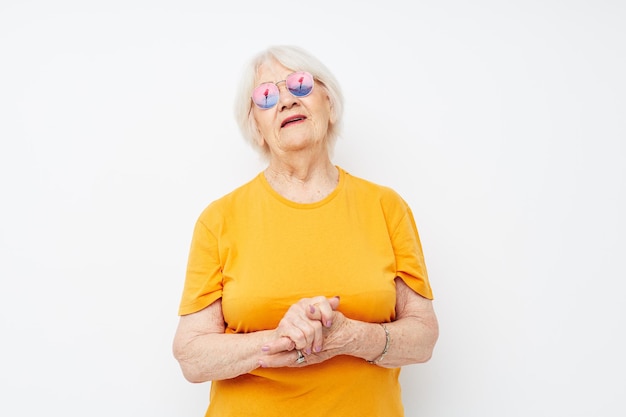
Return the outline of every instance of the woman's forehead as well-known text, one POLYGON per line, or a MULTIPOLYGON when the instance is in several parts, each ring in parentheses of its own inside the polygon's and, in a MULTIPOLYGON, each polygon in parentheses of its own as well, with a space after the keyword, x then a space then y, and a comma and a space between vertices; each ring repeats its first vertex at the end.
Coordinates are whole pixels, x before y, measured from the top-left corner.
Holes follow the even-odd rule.
POLYGON ((286 67, 280 63, 274 60, 263 62, 258 68, 256 74, 256 82, 272 82, 274 83, 278 81, 284 80, 286 76, 295 71, 295 70, 286 67))

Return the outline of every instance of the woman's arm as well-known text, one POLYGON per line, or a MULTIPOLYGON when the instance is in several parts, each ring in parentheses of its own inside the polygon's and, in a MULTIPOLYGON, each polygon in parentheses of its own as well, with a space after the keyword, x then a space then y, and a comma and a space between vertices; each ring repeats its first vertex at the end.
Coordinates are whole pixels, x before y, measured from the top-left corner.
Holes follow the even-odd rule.
MULTIPOLYGON (((191 382, 201 382, 232 378, 251 371, 261 366, 265 367, 304 366, 319 363, 338 355, 349 355, 372 361, 378 360, 386 344, 386 333, 379 324, 350 319, 337 311, 338 299, 318 297, 314 299, 304 299, 292 306, 276 329, 243 334, 226 334, 220 299, 198 312, 181 317, 174 341, 173 350, 185 377, 191 382), (294 351, 297 346, 305 350, 306 362, 299 364, 294 363, 297 355, 294 351), (315 350, 317 335, 323 332, 323 344, 321 352, 315 350), (332 314, 332 325, 325 329, 320 322, 325 322, 332 314)), ((395 367, 429 361, 438 337, 438 323, 431 301, 417 294, 400 279, 396 277, 396 320, 385 324, 390 336, 389 348, 383 359, 375 363, 384 367, 395 367)))
POLYGON ((199 312, 181 316, 174 340, 173 351, 186 379, 192 382, 205 382, 211 380, 229 379, 249 372, 261 366, 267 366, 264 362, 270 345, 281 345, 280 350, 276 356, 281 366, 293 367, 302 365, 295 362, 298 355, 294 349, 300 349, 307 353, 323 350, 323 324, 330 325, 332 316, 339 303, 339 298, 319 297, 301 299, 287 310, 276 329, 240 334, 226 334, 221 302, 221 298, 199 312))
POLYGON ((431 357, 438 335, 438 323, 431 300, 425 298, 418 294, 405 284, 401 278, 396 278, 396 318, 394 322, 384 324, 389 333, 390 341, 388 349, 383 359, 378 361, 386 344, 386 333, 380 324, 352 320, 344 317, 338 320, 339 328, 325 339, 324 344, 328 349, 325 353, 334 356, 341 354, 347 354, 371 361, 377 361, 376 365, 392 368, 410 364, 427 362, 431 357))
MULTIPOLYGON (((409 364, 426 362, 430 359, 438 336, 438 323, 431 301, 418 294, 405 284, 401 278, 396 278, 396 320, 385 324, 390 336, 389 348, 383 359, 375 363, 384 367, 398 367, 409 364)), ((324 330, 324 341, 323 350, 318 353, 307 354, 305 364, 309 365, 319 363, 338 355, 349 355, 372 361, 378 360, 386 344, 386 333, 380 324, 360 321, 347 318, 341 313, 335 310, 331 328, 324 330)), ((285 340, 279 340, 272 343, 263 360, 263 366, 274 367, 285 366, 288 360, 283 354, 286 344, 285 340)))
POLYGON ((275 338, 271 331, 263 331, 245 334, 224 334, 225 327, 220 298, 203 310, 181 317, 173 342, 173 352, 181 367, 183 374, 188 381, 196 383, 231 378, 252 371, 258 367, 258 361, 262 346, 275 338))
MULTIPOLYGON (((398 367, 410 364, 427 362, 431 358, 439 333, 438 323, 431 300, 425 298, 418 294, 405 284, 401 278, 396 278, 396 320, 386 325, 390 335, 390 344, 389 349, 383 360, 376 364, 385 367, 398 367)), ((379 350, 378 355, 364 359, 376 360, 380 355, 385 344, 384 330, 377 325, 378 342, 376 346, 379 350)))

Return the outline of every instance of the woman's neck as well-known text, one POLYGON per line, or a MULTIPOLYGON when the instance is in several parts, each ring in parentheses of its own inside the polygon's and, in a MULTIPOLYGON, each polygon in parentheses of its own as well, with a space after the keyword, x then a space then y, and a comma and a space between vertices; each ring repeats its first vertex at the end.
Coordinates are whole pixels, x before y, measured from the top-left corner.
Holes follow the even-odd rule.
POLYGON ((281 163, 272 160, 264 172, 265 178, 273 189, 281 195, 289 200, 299 203, 313 203, 322 200, 332 192, 337 186, 339 178, 339 173, 337 168, 328 159, 319 163, 313 163, 296 165, 281 163))

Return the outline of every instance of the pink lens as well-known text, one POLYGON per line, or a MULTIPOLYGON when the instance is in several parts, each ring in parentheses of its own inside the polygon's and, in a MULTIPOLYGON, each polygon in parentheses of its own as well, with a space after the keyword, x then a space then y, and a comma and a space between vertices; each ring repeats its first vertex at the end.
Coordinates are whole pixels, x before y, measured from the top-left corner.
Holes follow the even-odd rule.
POLYGON ((254 103, 261 109, 268 109, 274 107, 277 103, 279 99, 279 89, 277 85, 282 82, 285 82, 286 87, 291 94, 296 97, 304 97, 309 95, 312 91, 314 84, 314 78, 310 73, 303 71, 290 73, 285 80, 275 83, 265 83, 261 84, 254 89, 251 97, 254 103))
POLYGON ((257 106, 262 109, 268 109, 273 107, 278 102, 279 96, 279 89, 275 84, 271 83, 264 83, 254 88, 252 95, 252 99, 257 106))
POLYGON ((297 97, 304 97, 310 94, 313 88, 314 83, 313 78, 311 74, 307 72, 296 72, 289 75, 285 81, 287 88, 291 93, 293 95, 297 97))

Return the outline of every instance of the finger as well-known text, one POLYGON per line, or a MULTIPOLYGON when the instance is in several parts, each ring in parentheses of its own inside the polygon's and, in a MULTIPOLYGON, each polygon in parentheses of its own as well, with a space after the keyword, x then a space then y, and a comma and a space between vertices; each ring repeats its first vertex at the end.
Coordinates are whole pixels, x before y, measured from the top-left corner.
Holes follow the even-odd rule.
MULTIPOLYGON (((324 338, 323 332, 323 328, 321 322, 316 320, 311 323, 313 323, 314 333, 312 342, 312 346, 313 352, 318 353, 322 351, 324 338)), ((306 352, 309 354, 312 352, 308 351, 306 352)))
POLYGON ((301 367, 307 365, 307 360, 305 359, 302 361, 298 361, 299 355, 296 350, 289 352, 281 352, 276 354, 264 356, 260 357, 257 363, 260 367, 267 368, 290 367, 301 367))
POLYGON ((284 336, 275 340, 264 345, 261 350, 266 354, 270 355, 282 352, 288 352, 294 350, 296 346, 295 343, 288 337, 284 336))
POLYGON ((298 318, 290 323, 283 325, 280 331, 280 335, 289 337, 295 344, 295 348, 304 351, 308 354, 311 353, 313 344, 316 338, 316 328, 320 326, 319 320, 311 320, 306 317, 298 318))
POLYGON ((319 304, 317 303, 309 306, 307 310, 307 317, 311 322, 312 328, 313 326, 312 350, 317 353, 321 351, 323 346, 323 340, 322 321, 323 319, 319 304))
POLYGON ((281 336, 289 338, 294 344, 294 348, 302 350, 306 347, 308 343, 306 335, 306 328, 309 324, 305 322, 304 323, 292 324, 294 325, 282 329, 281 336))
POLYGON ((308 319, 316 321, 321 321, 322 317, 321 312, 319 308, 319 303, 314 303, 316 304, 311 304, 307 310, 306 314, 308 319))
POLYGON ((338 308, 339 304, 339 296, 330 298, 324 300, 324 302, 317 303, 311 306, 307 312, 307 316, 311 319, 315 319, 320 321, 324 326, 328 328, 332 326, 332 319, 334 315, 333 312, 338 308))
POLYGON ((317 344, 321 343, 322 335, 320 321, 306 319, 298 322, 298 327, 302 333, 303 339, 303 344, 300 343, 300 340, 294 340, 297 349, 304 351, 307 355, 311 353, 317 338, 317 344))
POLYGON ((337 309, 339 305, 340 301, 340 296, 335 296, 327 299, 333 311, 337 309))

